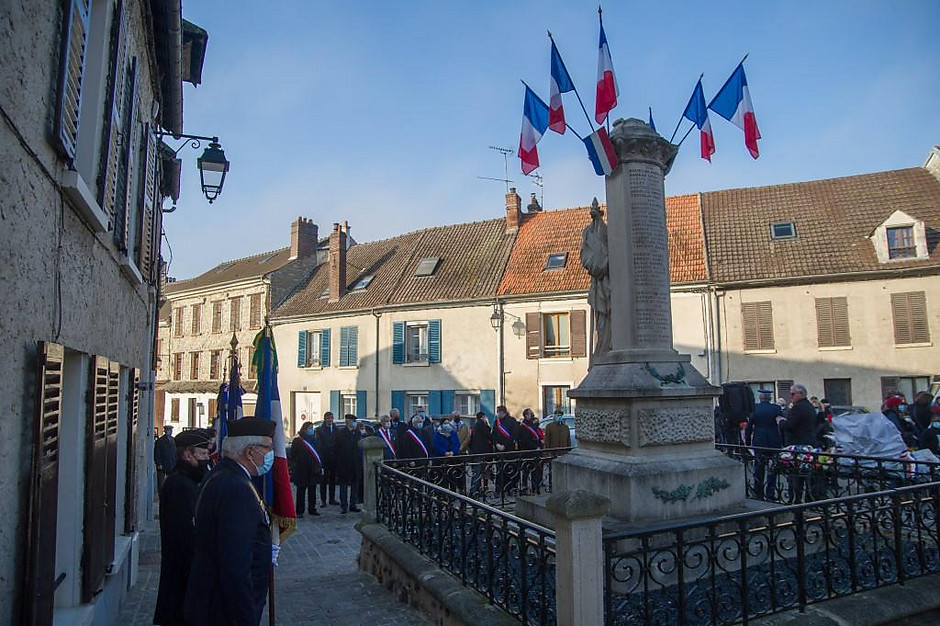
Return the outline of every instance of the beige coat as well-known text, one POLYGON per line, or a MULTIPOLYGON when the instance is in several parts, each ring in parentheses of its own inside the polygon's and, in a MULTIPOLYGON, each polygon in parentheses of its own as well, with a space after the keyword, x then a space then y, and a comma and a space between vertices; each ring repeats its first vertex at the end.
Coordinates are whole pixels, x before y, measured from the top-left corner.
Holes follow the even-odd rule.
POLYGON ((565 448, 571 446, 570 428, 565 424, 553 421, 544 428, 545 435, 544 440, 544 446, 546 449, 553 448, 565 448))

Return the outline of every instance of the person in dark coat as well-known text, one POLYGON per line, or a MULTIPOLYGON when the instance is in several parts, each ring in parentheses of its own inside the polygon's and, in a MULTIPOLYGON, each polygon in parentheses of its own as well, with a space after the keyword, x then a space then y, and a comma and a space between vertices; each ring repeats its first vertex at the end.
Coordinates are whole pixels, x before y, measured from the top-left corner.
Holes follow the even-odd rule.
POLYGON ((537 451, 543 448, 544 434, 539 426, 538 421, 534 413, 529 407, 523 410, 523 419, 518 428, 518 450, 523 451, 528 451, 532 453, 532 459, 523 460, 522 479, 522 490, 528 490, 532 493, 540 493, 541 481, 543 469, 542 463, 538 458, 537 451))
MULTIPOLYGON (((806 387, 798 383, 790 387, 790 393, 792 405, 785 417, 776 418, 783 435, 783 442, 785 446, 798 445, 815 446, 816 410, 807 398, 806 387)), ((803 503, 804 495, 809 500, 810 494, 809 476, 801 472, 788 477, 789 485, 789 498, 792 504, 803 503)))
POLYGON ((251 478, 269 472, 274 462, 273 438, 276 422, 260 419, 244 418, 228 423, 228 434, 222 445, 223 457, 206 478, 197 499, 195 519, 195 554, 187 587, 184 612, 187 624, 225 626, 259 626, 268 594, 269 571, 274 555, 272 546, 270 520, 261 496, 251 482, 251 478))
POLYGON ((460 447, 460 441, 452 423, 446 422, 441 425, 439 430, 434 433, 433 442, 433 447, 434 455, 438 457, 450 457, 459 453, 460 447))
POLYGON ((161 555, 159 584, 153 623, 162 626, 182 626, 184 622, 183 607, 189 575, 195 548, 195 529, 193 523, 198 487, 206 472, 209 460, 209 440, 203 431, 193 430, 181 433, 175 438, 176 460, 173 470, 166 479, 160 493, 160 521, 161 555))
POLYGON ((425 439, 425 431, 423 427, 424 423, 420 416, 416 415, 412 418, 412 426, 399 436, 398 454, 400 459, 426 459, 430 457, 433 445, 432 442, 425 439))
POLYGON ((395 429, 397 425, 393 426, 389 415, 382 415, 380 418, 380 425, 375 434, 381 439, 384 445, 383 456, 383 460, 391 460, 397 458, 396 441, 398 436, 395 429))
POLYGON ((469 455, 477 455, 472 461, 470 496, 474 498, 479 497, 481 493, 481 486, 485 492, 484 479, 487 475, 489 470, 486 466, 486 457, 481 455, 487 455, 493 452, 493 444, 491 428, 486 414, 478 411, 471 433, 469 448, 469 455))
MULTIPOLYGON (((497 452, 512 452, 517 449, 517 445, 519 425, 517 420, 511 416, 505 406, 501 405, 497 408, 497 417, 492 430, 494 447, 497 452)), ((496 487, 498 494, 502 495, 512 490, 517 484, 519 477, 519 466, 512 463, 498 465, 496 480, 496 487)))
POLYGON ((392 435, 392 439, 394 444, 400 441, 409 428, 410 424, 406 421, 401 419, 399 409, 393 407, 389 412, 389 416, 390 420, 389 429, 392 435))
POLYGON ((302 519, 306 502, 306 498, 309 493, 309 507, 308 511, 311 515, 319 516, 316 506, 316 487, 322 474, 322 456, 315 443, 315 435, 313 426, 311 422, 305 422, 292 442, 289 454, 291 481, 295 484, 296 492, 295 504, 297 517, 302 519))
POLYGON ((325 507, 327 503, 327 492, 329 492, 329 504, 334 505, 339 504, 336 500, 336 465, 333 452, 336 433, 339 429, 335 426, 333 413, 328 411, 323 415, 323 423, 315 429, 315 439, 317 448, 321 453, 323 464, 323 473, 320 484, 320 497, 321 507, 325 507))
POLYGON ((930 427, 932 422, 931 407, 932 396, 928 392, 922 391, 915 396, 915 399, 910 408, 915 424, 922 433, 930 427))
MULTIPOLYGON (((745 429, 745 439, 748 446, 759 448, 778 449, 782 447, 782 440, 776 417, 782 416, 782 411, 779 405, 771 402, 773 392, 768 390, 759 390, 759 399, 745 429)), ((767 468, 777 453, 759 449, 754 451, 755 455, 754 472, 754 494, 756 498, 771 500, 776 499, 775 489, 777 480, 776 473, 772 472, 768 475, 767 468)))
POLYGON ((906 414, 907 405, 903 396, 894 395, 888 398, 884 402, 882 408, 882 413, 897 429, 906 445, 910 448, 916 447, 920 433, 913 419, 906 414))
POLYGON ((334 440, 333 455, 336 465, 336 480, 340 488, 340 499, 341 513, 345 515, 348 511, 357 512, 361 511, 356 505, 358 489, 358 483, 360 472, 356 466, 361 466, 359 454, 359 443, 361 435, 356 423, 356 416, 348 413, 345 417, 345 428, 337 432, 334 440))
POLYGON ((166 425, 162 436, 156 439, 154 443, 154 461, 157 469, 158 485, 158 494, 162 489, 163 485, 166 478, 173 469, 176 462, 176 445, 173 436, 173 425, 166 425))
POLYGON ((920 443, 922 448, 928 449, 935 455, 940 456, 940 409, 931 412, 931 421, 928 426, 923 432, 920 443))

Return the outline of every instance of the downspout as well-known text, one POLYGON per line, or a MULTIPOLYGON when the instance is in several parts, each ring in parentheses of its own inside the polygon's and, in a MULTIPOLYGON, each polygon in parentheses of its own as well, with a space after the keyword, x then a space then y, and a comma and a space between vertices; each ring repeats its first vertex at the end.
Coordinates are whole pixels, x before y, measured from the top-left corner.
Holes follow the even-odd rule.
POLYGON ((379 399, 380 377, 380 373, 379 369, 380 365, 379 361, 380 347, 380 339, 379 335, 380 331, 380 318, 382 313, 372 309, 371 313, 375 318, 375 389, 374 393, 375 409, 374 417, 377 419, 379 415, 379 399))
POLYGON ((706 360, 706 371, 705 378, 711 382, 712 364, 712 343, 711 320, 711 312, 710 295, 707 291, 701 292, 702 314, 706 360))
POLYGON ((504 347, 504 329, 505 323, 503 303, 497 300, 494 306, 498 309, 499 318, 498 333, 499 337, 498 356, 498 376, 499 398, 499 405, 505 405, 506 401, 505 396, 505 370, 504 347))

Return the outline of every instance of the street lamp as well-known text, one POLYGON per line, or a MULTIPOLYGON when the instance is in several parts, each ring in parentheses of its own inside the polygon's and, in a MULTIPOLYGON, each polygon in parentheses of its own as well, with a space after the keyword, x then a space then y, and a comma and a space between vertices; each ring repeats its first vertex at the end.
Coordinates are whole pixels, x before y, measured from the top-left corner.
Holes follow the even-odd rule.
MULTIPOLYGON (((173 151, 174 158, 184 146, 188 145, 194 149, 200 148, 203 141, 209 141, 208 145, 197 160, 197 167, 200 172, 200 180, 202 190, 210 204, 221 194, 225 179, 230 167, 230 163, 226 158, 217 136, 203 136, 181 134, 173 138, 187 140, 173 151)), ((167 134, 160 132, 157 137, 162 141, 167 134)))
POLYGON ((524 335, 526 331, 525 325, 521 318, 504 310, 499 304, 495 304, 494 307, 493 312, 489 318, 493 329, 498 331, 503 323, 504 315, 507 315, 511 317, 515 320, 511 326, 514 335, 520 337, 524 335))

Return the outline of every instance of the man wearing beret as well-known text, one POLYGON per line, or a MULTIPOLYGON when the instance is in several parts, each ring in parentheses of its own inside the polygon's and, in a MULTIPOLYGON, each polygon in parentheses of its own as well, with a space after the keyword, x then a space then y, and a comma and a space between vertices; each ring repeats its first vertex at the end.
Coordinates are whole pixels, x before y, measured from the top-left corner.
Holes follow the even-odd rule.
POLYGON ((164 626, 184 625, 183 606, 195 545, 195 531, 193 523, 198 487, 206 472, 209 458, 209 438, 203 430, 186 430, 175 437, 176 457, 173 470, 165 480, 160 493, 161 564, 159 586, 153 623, 164 626))
POLYGON ((267 597, 272 551, 270 520, 263 502, 250 477, 262 475, 270 471, 274 461, 273 440, 275 423, 267 420, 244 418, 228 423, 228 434, 222 445, 222 458, 205 480, 196 503, 195 514, 195 554, 188 583, 185 604, 186 624, 203 625, 258 626, 267 597))

